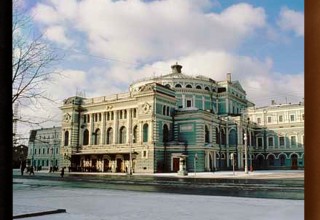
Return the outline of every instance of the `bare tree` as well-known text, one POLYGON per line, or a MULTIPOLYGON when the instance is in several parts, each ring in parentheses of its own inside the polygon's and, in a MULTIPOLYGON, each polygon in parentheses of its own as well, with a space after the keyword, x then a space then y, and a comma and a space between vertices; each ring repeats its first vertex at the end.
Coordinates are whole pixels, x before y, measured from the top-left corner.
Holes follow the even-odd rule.
POLYGON ((59 56, 51 45, 45 42, 42 35, 36 37, 32 37, 33 33, 30 33, 31 28, 30 17, 28 17, 19 9, 17 1, 14 1, 13 22, 13 63, 12 86, 13 90, 12 101, 12 105, 16 102, 22 103, 23 102, 30 102, 32 98, 34 102, 37 99, 49 99, 44 94, 43 86, 42 88, 40 84, 50 79, 54 71, 51 67, 55 62, 59 60, 59 56))
MULTIPOLYGON (((51 81, 54 75, 59 73, 55 71, 54 66, 62 57, 54 47, 46 41, 42 34, 36 34, 37 32, 33 30, 32 20, 20 6, 21 1, 17 0, 13 0, 12 47, 13 52, 12 55, 12 106, 15 110, 19 104, 19 109, 23 108, 27 108, 32 111, 36 111, 45 101, 56 102, 46 92, 46 84, 51 81)), ((23 127, 37 127, 46 122, 52 121, 53 119, 48 110, 47 116, 42 117, 26 114, 20 115, 18 111, 14 111, 13 118, 13 139, 15 143, 24 137, 17 135, 17 122, 23 127)))

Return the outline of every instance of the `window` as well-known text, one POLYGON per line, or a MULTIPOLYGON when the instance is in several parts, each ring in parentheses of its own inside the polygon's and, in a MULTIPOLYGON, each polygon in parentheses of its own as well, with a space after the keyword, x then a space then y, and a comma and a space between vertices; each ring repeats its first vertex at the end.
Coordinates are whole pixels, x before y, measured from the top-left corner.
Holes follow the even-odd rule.
POLYGON ((264 138, 260 137, 258 139, 258 147, 262 147, 263 145, 263 139, 264 138))
POLYGON ((108 128, 107 133, 107 142, 106 140, 107 143, 105 144, 112 144, 113 140, 113 130, 110 126, 110 128, 108 128))
POLYGON ((273 141, 273 137, 268 137, 268 145, 269 147, 273 147, 274 145, 273 141))
POLYGON ((202 88, 199 84, 198 86, 197 84, 196 89, 202 89, 202 88))
POLYGON ((283 122, 283 116, 281 114, 279 117, 279 122, 283 122))
POLYGON ((186 107, 192 107, 192 100, 191 99, 187 99, 186 103, 186 107))
POLYGON ((94 145, 99 145, 100 143, 100 138, 101 134, 100 129, 96 129, 96 130, 94 134, 94 145))
POLYGON ((296 146, 296 136, 292 136, 290 137, 291 141, 291 146, 296 146))
POLYGON ((169 133, 168 126, 165 124, 163 127, 163 141, 164 143, 168 142, 169 138, 168 135, 169 137, 169 133))
POLYGON ((56 154, 58 154, 59 150, 59 148, 56 148, 56 154))
POLYGON ((182 87, 181 84, 177 84, 176 83, 175 88, 181 88, 182 87))
POLYGON ((167 107, 167 113, 166 111, 168 117, 169 115, 170 117, 170 109, 168 105, 167 107))
POLYGON ((260 124, 261 124, 261 118, 257 118, 257 123, 260 124))
POLYGON ((172 87, 168 84, 164 85, 168 88, 170 88, 172 87))
POLYGON ((144 124, 143 127, 143 142, 148 142, 148 124, 144 124))
POLYGON ((166 115, 166 106, 163 106, 163 109, 162 114, 165 115, 166 115))
POLYGON ((45 148, 43 148, 43 154, 45 154, 45 148))
POLYGON ((205 87, 205 90, 210 91, 209 87, 205 87))
POLYGON ((187 88, 191 88, 193 87, 189 84, 185 87, 187 88))
POLYGON ((128 111, 124 110, 124 119, 128 118, 127 117, 127 112, 128 111))
POLYGON ((64 146, 68 146, 69 144, 69 132, 67 131, 65 131, 64 138, 64 146))
POLYGON ((209 143, 209 130, 207 126, 205 126, 205 143, 209 143))
POLYGON ((271 123, 272 122, 272 118, 270 117, 268 117, 267 121, 268 119, 268 123, 271 123))
POLYGON ((49 148, 47 148, 47 154, 49 154, 49 148))
POLYGON ((86 123, 86 115, 83 115, 83 122, 86 123))
POLYGON ((89 131, 86 129, 83 134, 83 145, 88 145, 89 143, 89 131))
POLYGON ((285 144, 285 138, 283 137, 279 137, 279 146, 284 146, 285 144))
POLYGON ((147 151, 145 150, 143 150, 142 154, 142 158, 147 158, 147 151))
POLYGON ((295 119, 294 115, 290 115, 290 121, 294 121, 295 119))
POLYGON ((120 144, 122 144, 126 142, 126 129, 123 125, 120 129, 120 142, 119 140, 120 144))

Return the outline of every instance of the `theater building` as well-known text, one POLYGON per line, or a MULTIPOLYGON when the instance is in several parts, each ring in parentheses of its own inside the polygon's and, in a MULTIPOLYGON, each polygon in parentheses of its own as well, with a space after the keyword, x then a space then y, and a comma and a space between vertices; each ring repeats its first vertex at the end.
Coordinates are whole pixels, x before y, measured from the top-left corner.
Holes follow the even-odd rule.
MULTIPOLYGON (((268 142, 272 127, 270 123, 263 126, 257 122, 261 109, 255 107, 253 103, 247 100, 246 94, 239 81, 232 81, 230 73, 226 74, 226 80, 218 81, 202 76, 191 76, 181 72, 183 66, 176 64, 171 66, 172 70, 170 74, 138 81, 131 84, 128 92, 114 95, 89 98, 77 96, 67 98, 61 107, 63 117, 61 131, 61 166, 71 166, 73 170, 82 171, 151 173, 160 172, 177 172, 179 168, 179 161, 181 157, 186 158, 186 166, 188 171, 208 171, 232 169, 231 153, 234 154, 236 169, 244 169, 245 150, 244 133, 248 134, 248 146, 251 165, 255 166, 255 159, 259 161, 262 155, 264 161, 274 157, 274 166, 277 167, 277 161, 282 155, 279 149, 266 147, 262 149, 260 143, 261 134, 268 142), (268 150, 273 151, 273 155, 268 150)), ((285 167, 291 167, 289 162, 297 156, 297 166, 304 165, 300 163, 304 153, 291 154, 292 147, 283 152, 286 157, 285 167)), ((300 147, 301 135, 297 133, 296 138, 297 147, 300 147)), ((294 130, 281 130, 279 126, 286 126, 290 124, 283 123, 277 127, 280 133, 294 130)), ((259 164, 261 168, 267 168, 268 163, 259 164)), ((272 112, 271 108, 267 108, 268 114, 272 112)), ((274 139, 274 147, 278 142, 274 139)), ((301 113, 296 112, 296 118, 301 113)))

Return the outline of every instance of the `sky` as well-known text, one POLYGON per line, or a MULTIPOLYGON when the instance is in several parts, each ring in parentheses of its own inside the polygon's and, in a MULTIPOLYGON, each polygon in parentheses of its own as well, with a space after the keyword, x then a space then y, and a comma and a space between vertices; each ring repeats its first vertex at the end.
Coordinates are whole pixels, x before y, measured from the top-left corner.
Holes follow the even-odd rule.
MULTIPOLYGON (((64 55, 63 59, 53 67, 62 74, 55 77, 53 81, 44 86, 48 96, 57 101, 56 103, 45 103, 40 106, 20 108, 19 113, 26 115, 36 115, 44 118, 49 114, 55 119, 45 126, 58 125, 61 118, 59 107, 64 99, 76 95, 78 90, 84 92, 87 98, 127 92, 131 83, 142 78, 168 74, 171 70, 170 66, 177 62, 183 66, 182 72, 189 75, 205 75, 217 81, 226 80, 226 73, 232 73, 232 80, 238 80, 247 93, 247 98, 258 106, 270 105, 272 99, 279 103, 296 103, 304 100, 304 1, 300 0, 171 0, 152 1, 148 0, 48 0, 24 0, 20 6, 27 15, 31 17, 32 27, 30 31, 35 35, 42 34, 45 40, 54 46, 57 52, 64 55)), ((20 133, 28 135, 28 128, 21 128, 20 133)))

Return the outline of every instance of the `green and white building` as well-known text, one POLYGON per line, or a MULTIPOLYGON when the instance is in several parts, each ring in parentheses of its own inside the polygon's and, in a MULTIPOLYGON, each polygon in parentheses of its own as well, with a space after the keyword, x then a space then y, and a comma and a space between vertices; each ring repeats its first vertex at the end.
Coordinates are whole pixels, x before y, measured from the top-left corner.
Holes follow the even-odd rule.
POLYGON ((31 130, 29 139, 28 148, 27 164, 31 166, 37 167, 41 167, 41 169, 48 169, 54 166, 59 166, 61 154, 60 155, 61 137, 61 127, 53 127, 49 128, 43 128, 39 129, 31 130))
POLYGON ((246 93, 239 81, 232 81, 230 72, 226 76, 226 80, 218 81, 202 76, 191 76, 181 72, 182 66, 176 63, 169 74, 135 82, 130 85, 129 92, 107 96, 88 98, 78 96, 67 98, 61 107, 63 117, 61 131, 61 166, 71 166, 73 170, 84 171, 153 173, 158 172, 175 172, 179 170, 179 158, 185 158, 187 171, 208 171, 232 169, 231 153, 234 155, 236 169, 244 169, 245 148, 244 133, 248 138, 248 162, 250 167, 262 169, 271 168, 294 168, 303 167, 303 104, 297 105, 285 105, 279 106, 273 105, 263 108, 255 108, 254 104, 246 99, 246 93), (285 141, 284 146, 281 145, 283 136, 285 141), (283 122, 278 123, 281 114, 283 122), (296 120, 290 121, 293 114, 296 120), (269 117, 273 118, 269 124, 269 117))

